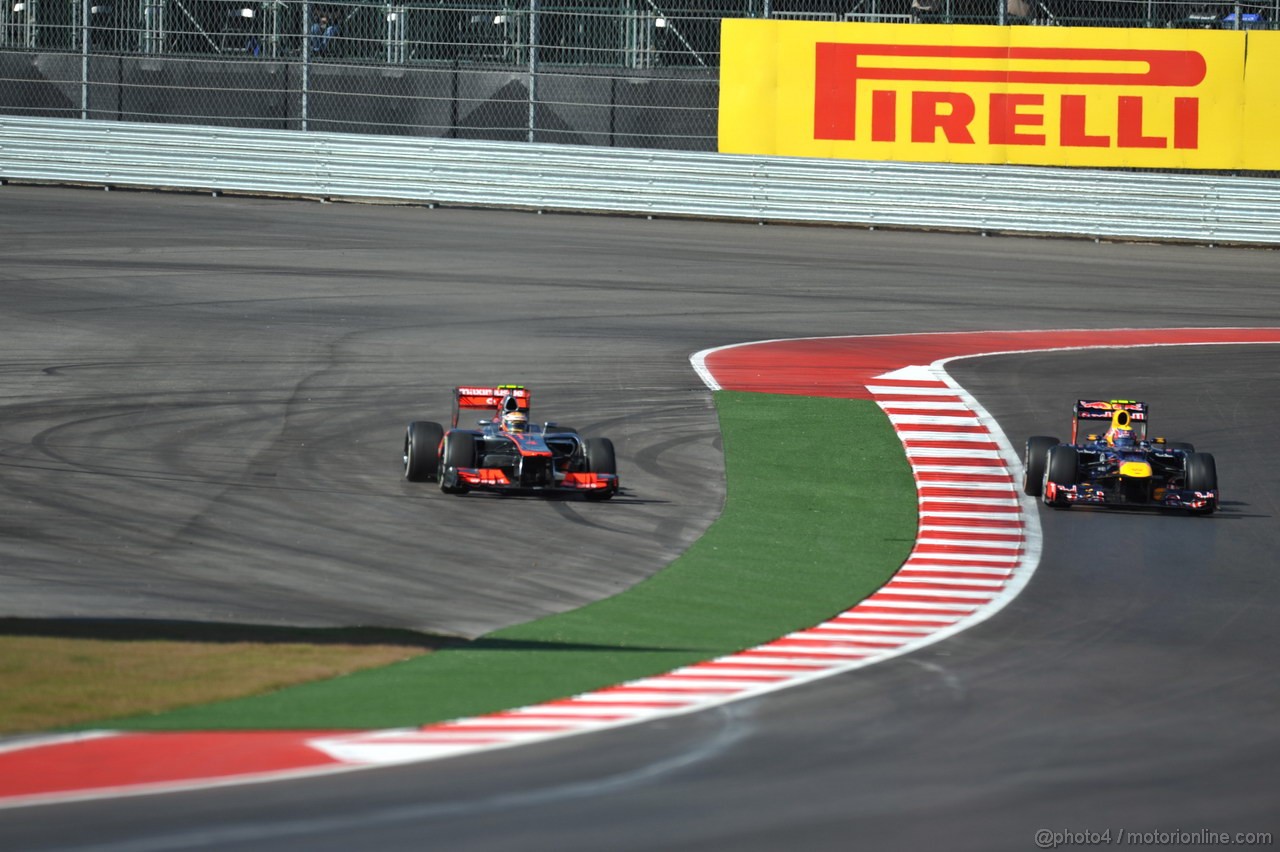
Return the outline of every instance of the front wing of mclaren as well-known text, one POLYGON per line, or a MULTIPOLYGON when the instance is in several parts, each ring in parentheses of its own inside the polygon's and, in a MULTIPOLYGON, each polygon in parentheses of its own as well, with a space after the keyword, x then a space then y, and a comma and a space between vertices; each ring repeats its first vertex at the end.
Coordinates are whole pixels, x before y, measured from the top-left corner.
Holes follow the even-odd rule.
POLYGON ((521 482, 518 474, 513 476, 509 469, 499 468, 472 468, 460 467, 451 472, 447 471, 446 476, 452 473, 456 476, 456 483, 475 489, 486 489, 511 492, 545 492, 549 491, 611 493, 618 490, 618 478, 616 474, 585 472, 567 472, 555 475, 551 482, 521 482))
POLYGON ((575 492, 597 497, 613 496, 620 487, 616 473, 583 470, 583 441, 575 434, 547 434, 540 431, 518 434, 496 432, 491 426, 472 434, 477 444, 476 467, 461 465, 443 469, 443 486, 516 493, 575 492))

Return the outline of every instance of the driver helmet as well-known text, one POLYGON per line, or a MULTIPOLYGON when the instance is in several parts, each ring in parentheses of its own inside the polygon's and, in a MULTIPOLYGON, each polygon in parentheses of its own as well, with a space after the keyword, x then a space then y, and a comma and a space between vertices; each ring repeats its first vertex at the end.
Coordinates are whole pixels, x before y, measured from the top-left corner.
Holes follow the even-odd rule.
POLYGON ((524 433, 528 431, 528 417, 524 411, 515 410, 504 413, 502 417, 502 429, 507 432, 516 433, 524 433))
POLYGON ((1112 438, 1111 444, 1114 448, 1124 450, 1137 449, 1137 440, 1131 430, 1123 430, 1117 432, 1112 438))
POLYGON ((1137 437, 1133 431, 1131 414, 1127 411, 1122 409, 1115 412, 1113 416, 1111 426, 1106 433, 1105 440, 1108 446, 1120 449, 1135 449, 1137 445, 1137 437))
POLYGON ((1117 423, 1106 434, 1106 441, 1109 446, 1118 449, 1134 449, 1137 445, 1136 437, 1130 426, 1117 423))

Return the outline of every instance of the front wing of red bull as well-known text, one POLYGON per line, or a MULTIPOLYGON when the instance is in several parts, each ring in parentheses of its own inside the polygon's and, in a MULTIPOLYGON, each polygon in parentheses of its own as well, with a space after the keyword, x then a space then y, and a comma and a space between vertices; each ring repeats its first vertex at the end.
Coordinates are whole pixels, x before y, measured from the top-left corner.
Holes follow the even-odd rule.
POLYGON ((1127 506, 1189 510, 1195 512, 1203 512, 1216 508, 1219 499, 1217 490, 1198 490, 1153 488, 1149 499, 1137 499, 1120 489, 1104 487, 1099 483, 1087 482, 1072 484, 1060 484, 1051 481, 1044 483, 1044 500, 1046 504, 1127 506))
POLYGON ((1064 443, 1054 436, 1029 437, 1024 462, 1024 490, 1052 507, 1063 508, 1076 505, 1141 507, 1184 510, 1196 514, 1213 514, 1220 504, 1215 458, 1209 453, 1197 452, 1190 442, 1170 442, 1147 434, 1151 409, 1145 402, 1125 399, 1077 399, 1073 408, 1071 442, 1064 443))

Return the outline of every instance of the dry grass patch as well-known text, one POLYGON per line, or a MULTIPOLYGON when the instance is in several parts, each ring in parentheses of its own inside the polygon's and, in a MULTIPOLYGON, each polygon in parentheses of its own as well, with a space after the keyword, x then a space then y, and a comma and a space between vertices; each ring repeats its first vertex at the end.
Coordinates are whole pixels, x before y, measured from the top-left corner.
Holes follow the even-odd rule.
MULTIPOLYGON (((198 632, 200 639, 148 638, 131 624, 127 638, 73 638, 57 635, 12 635, 35 632, 58 633, 59 629, 34 629, 35 622, 23 622, 23 629, 11 629, 17 621, 0 619, 0 734, 43 731, 117 716, 133 716, 265 693, 301 683, 327 679, 420 656, 431 650, 434 640, 413 634, 417 641, 403 641, 393 632, 293 631, 200 626, 194 630, 152 629, 152 633, 198 632), (270 636, 245 637, 265 630, 270 636)), ((104 629, 99 625, 101 633, 121 632, 118 625, 104 629)))

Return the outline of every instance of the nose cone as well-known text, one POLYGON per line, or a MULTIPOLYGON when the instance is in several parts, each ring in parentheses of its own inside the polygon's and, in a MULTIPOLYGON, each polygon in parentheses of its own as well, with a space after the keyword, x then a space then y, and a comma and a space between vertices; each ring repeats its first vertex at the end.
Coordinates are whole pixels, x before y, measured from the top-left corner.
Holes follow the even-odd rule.
POLYGON ((1152 469, 1150 464, 1145 462, 1124 462, 1120 468, 1119 473, 1122 477, 1133 478, 1150 478, 1152 474, 1152 469))

